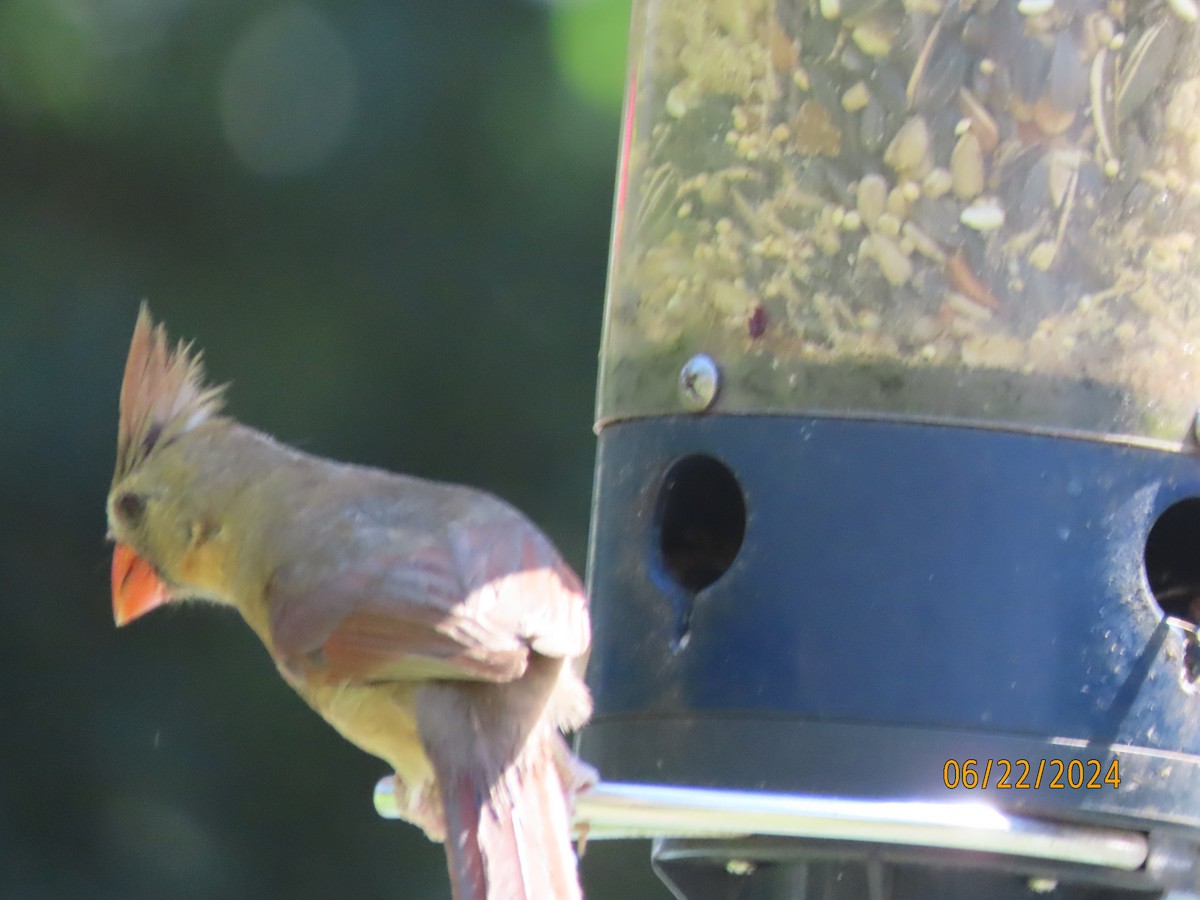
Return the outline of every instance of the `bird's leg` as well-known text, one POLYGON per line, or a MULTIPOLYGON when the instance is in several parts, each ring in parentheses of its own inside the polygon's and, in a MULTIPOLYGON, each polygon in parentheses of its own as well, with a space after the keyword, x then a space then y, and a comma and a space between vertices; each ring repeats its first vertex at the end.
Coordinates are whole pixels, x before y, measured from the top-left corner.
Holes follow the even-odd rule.
MULTIPOLYGON (((566 797, 568 809, 573 815, 576 795, 593 787, 601 780, 597 770, 574 755, 563 738, 559 736, 553 744, 553 762, 563 786, 566 797)), ((576 854, 581 859, 586 847, 589 829, 587 823, 582 823, 576 827, 576 854)))
POLYGON ((600 781, 600 774, 594 767, 580 759, 571 752, 565 740, 560 737, 554 744, 554 762, 571 806, 576 795, 593 787, 600 781))
MULTIPOLYGON (((553 761, 565 793, 568 809, 573 817, 576 795, 593 787, 600 781, 599 772, 592 766, 584 762, 572 753, 564 738, 559 735, 553 743, 553 761)), ((585 823, 578 826, 577 833, 576 852, 578 857, 582 858, 586 847, 589 826, 585 823)))

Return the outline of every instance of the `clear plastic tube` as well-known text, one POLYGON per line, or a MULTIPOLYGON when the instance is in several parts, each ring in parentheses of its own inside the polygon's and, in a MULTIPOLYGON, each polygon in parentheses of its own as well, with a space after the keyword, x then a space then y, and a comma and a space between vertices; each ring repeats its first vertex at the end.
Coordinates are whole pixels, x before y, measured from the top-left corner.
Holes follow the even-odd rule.
POLYGON ((1200 58, 1193 0, 636 0, 598 402, 599 421, 681 412, 678 376, 689 357, 706 352, 721 369, 715 411, 909 416, 1181 441, 1189 434, 1200 397, 1200 58))

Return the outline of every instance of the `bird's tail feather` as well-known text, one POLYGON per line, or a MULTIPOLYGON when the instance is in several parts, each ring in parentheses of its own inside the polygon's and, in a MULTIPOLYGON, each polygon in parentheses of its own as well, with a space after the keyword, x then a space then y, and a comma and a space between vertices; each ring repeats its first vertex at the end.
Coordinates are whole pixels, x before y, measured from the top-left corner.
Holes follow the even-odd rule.
POLYGON ((525 751, 489 784, 483 778, 462 773, 443 788, 447 830, 446 849, 455 900, 582 900, 575 855, 570 842, 569 796, 551 741, 540 741, 525 751))

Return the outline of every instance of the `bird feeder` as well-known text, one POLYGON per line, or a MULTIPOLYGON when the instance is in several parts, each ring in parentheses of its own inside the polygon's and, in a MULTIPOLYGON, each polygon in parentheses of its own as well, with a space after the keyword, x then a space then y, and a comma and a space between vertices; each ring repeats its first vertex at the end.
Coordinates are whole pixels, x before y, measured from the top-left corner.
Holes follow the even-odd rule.
POLYGON ((1200 705, 1195 625, 1200 606, 1200 470, 1195 433, 1200 391, 1200 46, 1195 0, 635 0, 597 407, 598 458, 589 574, 595 633, 589 674, 597 710, 579 745, 610 786, 584 805, 597 831, 656 834, 655 864, 679 896, 921 897, 1150 896, 1196 888, 1200 819, 1200 705))

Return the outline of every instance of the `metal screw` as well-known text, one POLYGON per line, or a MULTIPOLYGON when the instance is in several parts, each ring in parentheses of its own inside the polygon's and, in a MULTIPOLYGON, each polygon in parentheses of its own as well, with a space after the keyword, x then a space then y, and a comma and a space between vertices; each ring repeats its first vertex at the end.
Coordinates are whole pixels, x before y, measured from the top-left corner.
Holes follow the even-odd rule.
POLYGON ((714 360, 706 354, 701 353, 694 356, 685 363, 680 372, 678 384, 681 401, 688 410, 698 412, 708 409, 716 399, 719 383, 719 370, 714 360))

